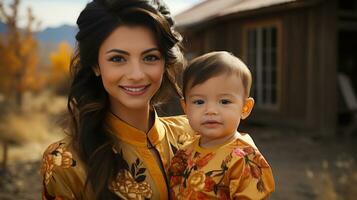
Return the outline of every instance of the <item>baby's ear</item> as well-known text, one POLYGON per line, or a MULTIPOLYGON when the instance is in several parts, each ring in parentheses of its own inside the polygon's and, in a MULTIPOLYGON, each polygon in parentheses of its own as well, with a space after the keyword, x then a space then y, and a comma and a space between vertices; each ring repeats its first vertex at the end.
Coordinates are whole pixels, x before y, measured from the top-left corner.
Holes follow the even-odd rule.
POLYGON ((183 110, 185 113, 186 114, 187 113, 186 110, 186 106, 187 106, 184 98, 181 98, 180 101, 181 106, 183 110))
POLYGON ((242 110, 241 119, 246 119, 250 114, 254 106, 254 99, 250 97, 246 99, 243 106, 242 110))

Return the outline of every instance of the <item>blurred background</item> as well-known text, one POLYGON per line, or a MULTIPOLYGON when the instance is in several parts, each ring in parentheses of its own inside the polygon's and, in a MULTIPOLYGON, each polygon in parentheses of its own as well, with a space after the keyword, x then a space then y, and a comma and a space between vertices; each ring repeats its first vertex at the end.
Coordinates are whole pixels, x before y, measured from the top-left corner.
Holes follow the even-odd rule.
MULTIPOLYGON (((177 27, 184 37, 185 54, 188 60, 207 52, 221 50, 229 51, 243 60, 249 67, 253 75, 253 83, 251 94, 256 101, 256 105, 250 118, 243 122, 240 130, 250 134, 271 165, 275 176, 276 190, 271 199, 306 200, 310 199, 333 200, 351 200, 356 198, 357 168, 357 50, 357 0, 165 0, 175 17, 177 27)), ((75 48, 76 18, 89 0, 0 0, 0 199, 40 199, 42 185, 39 173, 40 161, 44 149, 52 142, 64 137, 64 132, 61 126, 66 112, 66 95, 70 84, 69 67, 70 59, 75 48)), ((183 112, 174 101, 164 106, 162 113, 171 115, 183 112)))

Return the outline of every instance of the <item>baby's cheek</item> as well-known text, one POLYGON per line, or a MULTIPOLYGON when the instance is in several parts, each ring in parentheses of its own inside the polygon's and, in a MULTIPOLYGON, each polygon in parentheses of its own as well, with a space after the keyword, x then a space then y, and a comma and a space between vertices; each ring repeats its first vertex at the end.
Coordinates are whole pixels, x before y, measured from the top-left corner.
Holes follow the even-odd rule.
POLYGON ((199 121, 200 120, 196 119, 196 117, 191 115, 191 116, 188 117, 190 125, 196 132, 199 127, 199 121))

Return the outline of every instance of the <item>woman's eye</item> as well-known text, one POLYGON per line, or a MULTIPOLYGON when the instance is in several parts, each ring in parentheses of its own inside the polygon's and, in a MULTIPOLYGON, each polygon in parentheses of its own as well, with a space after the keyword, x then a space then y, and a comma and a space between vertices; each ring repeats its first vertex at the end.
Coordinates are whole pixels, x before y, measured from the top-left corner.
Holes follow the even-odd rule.
POLYGON ((195 100, 194 99, 193 104, 198 105, 204 104, 204 101, 202 100, 195 100))
POLYGON ((109 61, 114 62, 124 62, 125 60, 125 58, 121 56, 114 56, 110 58, 109 57, 109 61))
POLYGON ((223 99, 219 101, 221 102, 219 103, 224 104, 229 104, 233 102, 227 99, 223 99))
POLYGON ((149 62, 154 62, 161 59, 159 58, 161 57, 154 55, 149 55, 144 57, 144 61, 149 62))

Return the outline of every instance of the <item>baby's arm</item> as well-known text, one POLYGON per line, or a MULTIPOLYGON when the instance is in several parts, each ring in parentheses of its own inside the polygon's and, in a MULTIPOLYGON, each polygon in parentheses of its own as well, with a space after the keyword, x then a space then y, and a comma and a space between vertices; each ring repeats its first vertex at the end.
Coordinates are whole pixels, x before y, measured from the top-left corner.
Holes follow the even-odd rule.
POLYGON ((229 172, 230 180, 230 193, 231 199, 250 199, 254 200, 261 199, 267 199, 272 192, 274 191, 275 187, 272 171, 270 167, 267 162, 258 150, 250 146, 243 148, 237 148, 235 153, 241 157, 241 159, 236 160, 230 168, 230 174, 229 172))

